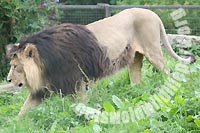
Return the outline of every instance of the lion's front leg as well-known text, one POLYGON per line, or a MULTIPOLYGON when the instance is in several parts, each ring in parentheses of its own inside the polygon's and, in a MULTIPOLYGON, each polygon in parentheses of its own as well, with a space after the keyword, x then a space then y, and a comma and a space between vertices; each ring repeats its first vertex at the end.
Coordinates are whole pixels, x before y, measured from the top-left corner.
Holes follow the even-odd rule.
POLYGON ((18 113, 18 117, 21 117, 29 108, 34 107, 38 105, 42 102, 42 99, 38 98, 33 98, 31 94, 29 94, 29 95, 21 108, 20 112, 18 113))
POLYGON ((87 99, 87 89, 86 89, 87 87, 87 83, 82 80, 82 82, 81 80, 78 84, 77 82, 78 85, 76 85, 75 90, 76 95, 75 95, 74 99, 76 103, 77 102, 86 103, 87 99))

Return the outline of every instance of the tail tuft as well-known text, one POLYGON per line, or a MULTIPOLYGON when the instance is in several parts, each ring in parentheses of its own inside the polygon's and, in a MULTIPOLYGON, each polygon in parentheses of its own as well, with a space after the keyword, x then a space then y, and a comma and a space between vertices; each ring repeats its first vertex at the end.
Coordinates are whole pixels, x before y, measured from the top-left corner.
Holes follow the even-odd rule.
POLYGON ((190 64, 196 62, 195 56, 192 54, 186 54, 186 56, 185 54, 186 58, 190 58, 190 64))

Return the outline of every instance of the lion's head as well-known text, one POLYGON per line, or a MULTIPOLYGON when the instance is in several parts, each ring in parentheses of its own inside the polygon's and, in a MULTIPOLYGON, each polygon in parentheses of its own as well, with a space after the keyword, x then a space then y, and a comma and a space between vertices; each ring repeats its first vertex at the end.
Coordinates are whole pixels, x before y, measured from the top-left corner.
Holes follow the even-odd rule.
POLYGON ((39 90, 41 88, 42 84, 42 76, 41 67, 38 66, 42 66, 41 65, 38 53, 36 47, 32 44, 27 43, 25 47, 20 47, 20 45, 8 45, 7 48, 7 56, 8 54, 11 59, 10 64, 10 70, 8 74, 7 79, 8 81, 13 83, 17 86, 21 87, 25 86, 29 87, 31 92, 35 92, 39 90))

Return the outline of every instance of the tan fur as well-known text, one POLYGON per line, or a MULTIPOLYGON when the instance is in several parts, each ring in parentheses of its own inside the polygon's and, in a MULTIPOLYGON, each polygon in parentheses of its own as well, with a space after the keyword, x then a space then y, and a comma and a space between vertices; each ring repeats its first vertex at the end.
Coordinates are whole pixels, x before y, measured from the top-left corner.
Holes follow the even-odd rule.
POLYGON ((100 43, 102 45, 108 49, 108 55, 110 59, 115 59, 120 56, 127 44, 130 44, 132 49, 135 51, 132 56, 135 56, 134 60, 130 61, 129 66, 130 78, 132 82, 140 82, 143 55, 147 57, 152 64, 159 70, 164 71, 168 71, 165 67, 161 48, 160 41, 163 41, 164 45, 167 49, 170 54, 171 55, 178 60, 188 63, 192 62, 192 58, 184 59, 178 56, 173 50, 167 39, 166 33, 162 22, 158 16, 153 12, 146 9, 134 8, 131 9, 127 9, 111 17, 106 18, 87 25, 88 29, 93 32, 97 39, 100 43))

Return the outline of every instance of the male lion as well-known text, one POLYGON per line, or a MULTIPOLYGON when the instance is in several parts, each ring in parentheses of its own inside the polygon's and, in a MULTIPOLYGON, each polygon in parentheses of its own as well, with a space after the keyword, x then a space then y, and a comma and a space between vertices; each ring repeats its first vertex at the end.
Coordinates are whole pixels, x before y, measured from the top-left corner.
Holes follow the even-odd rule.
POLYGON ((166 35, 165 29, 162 22, 158 16, 153 12, 149 10, 145 9, 135 8, 127 9, 111 17, 106 18, 87 25, 87 27, 95 36, 101 45, 108 48, 107 49, 109 59, 114 59, 120 55, 128 43, 134 51, 133 56, 134 58, 128 66, 129 70, 130 79, 132 83, 139 83, 141 80, 141 69, 142 65, 143 55, 147 57, 152 64, 159 70, 167 72, 169 70, 165 68, 164 60, 161 49, 160 41, 162 41, 168 52, 175 58, 180 61, 188 63, 195 61, 194 57, 192 55, 190 58, 184 59, 178 56, 173 50, 170 45, 166 35))
POLYGON ((136 8, 134 9, 127 9, 116 15, 90 24, 85 26, 69 24, 64 24, 43 30, 30 36, 27 38, 21 40, 18 45, 9 45, 7 48, 7 53, 11 58, 11 67, 7 78, 9 82, 11 82, 19 86, 28 86, 30 94, 19 112, 19 116, 21 115, 30 107, 40 104, 44 98, 49 96, 51 90, 56 93, 68 94, 75 93, 85 87, 88 80, 93 80, 101 78, 114 72, 128 65, 129 69, 131 82, 140 82, 140 78, 143 55, 144 55, 160 70, 165 70, 164 61, 160 44, 160 37, 170 54, 177 59, 188 63, 195 60, 192 58, 184 59, 178 56, 172 49, 167 39, 164 27, 159 17, 149 10, 136 8))
POLYGON ((11 67, 7 79, 8 81, 13 83, 17 86, 21 87, 26 85, 29 89, 30 94, 21 109, 18 115, 20 116, 30 107, 35 106, 41 103, 43 99, 49 96, 51 91, 57 93, 68 94, 77 93, 77 91, 81 91, 82 87, 84 89, 88 80, 94 80, 105 76, 127 65, 128 64, 132 54, 132 49, 128 44, 118 58, 110 60, 107 55, 106 48, 100 46, 94 35, 84 26, 80 25, 67 24, 63 24, 51 28, 47 28, 41 31, 21 40, 18 45, 7 45, 7 54, 11 59, 10 63, 11 67))

